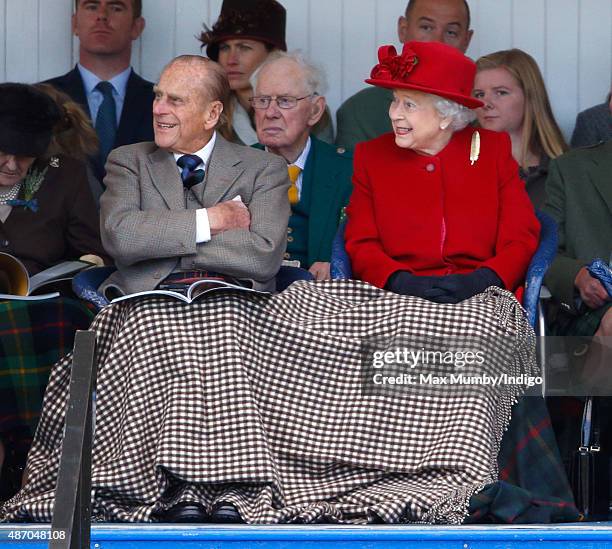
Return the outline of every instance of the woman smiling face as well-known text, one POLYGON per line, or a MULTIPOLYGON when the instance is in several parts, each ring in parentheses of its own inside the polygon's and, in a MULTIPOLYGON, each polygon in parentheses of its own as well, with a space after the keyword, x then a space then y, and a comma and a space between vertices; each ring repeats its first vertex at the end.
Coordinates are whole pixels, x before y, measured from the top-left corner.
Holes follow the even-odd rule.
POLYGON ((395 135, 395 142, 399 147, 412 149, 420 153, 430 155, 437 154, 449 142, 452 132, 448 127, 451 121, 442 117, 435 107, 434 98, 431 94, 414 90, 397 89, 393 91, 393 98, 389 110, 389 114, 395 135))
POLYGON ((9 187, 14 185, 23 179, 24 179, 28 171, 35 159, 34 157, 20 156, 5 153, 0 150, 0 187, 9 187))

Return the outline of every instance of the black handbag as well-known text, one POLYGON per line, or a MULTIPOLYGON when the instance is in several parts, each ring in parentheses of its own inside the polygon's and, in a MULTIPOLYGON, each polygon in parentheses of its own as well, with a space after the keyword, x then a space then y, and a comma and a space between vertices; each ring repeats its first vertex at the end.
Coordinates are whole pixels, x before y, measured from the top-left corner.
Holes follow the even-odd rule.
POLYGON ((576 506, 586 521, 607 520, 609 511, 609 450, 602 447, 602 428, 604 424, 601 407, 596 397, 586 397, 583 414, 580 438, 580 444, 572 459, 570 466, 570 480, 574 495, 576 506))

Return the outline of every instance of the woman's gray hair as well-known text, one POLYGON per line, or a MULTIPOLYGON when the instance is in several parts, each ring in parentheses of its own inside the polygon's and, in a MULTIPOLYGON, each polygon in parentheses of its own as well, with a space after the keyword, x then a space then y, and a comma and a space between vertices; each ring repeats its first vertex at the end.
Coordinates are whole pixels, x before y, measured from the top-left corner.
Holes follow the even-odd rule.
POLYGON ((434 107, 442 118, 450 117, 452 120, 449 127, 453 132, 460 131, 477 118, 474 111, 454 101, 433 94, 434 107))
POLYGON ((251 76, 250 81, 253 90, 255 90, 260 73, 265 67, 279 60, 289 60, 295 62, 300 69, 303 76, 303 82, 306 87, 306 93, 311 94, 323 95, 327 90, 327 81, 324 73, 319 67, 312 63, 298 50, 290 52, 275 50, 269 54, 266 59, 251 76))

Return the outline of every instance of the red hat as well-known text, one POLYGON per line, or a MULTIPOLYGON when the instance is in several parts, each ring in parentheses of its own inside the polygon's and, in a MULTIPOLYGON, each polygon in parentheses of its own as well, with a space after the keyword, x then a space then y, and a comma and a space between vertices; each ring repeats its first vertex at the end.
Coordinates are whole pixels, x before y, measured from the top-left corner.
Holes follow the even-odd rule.
POLYGON ((380 46, 378 53, 379 63, 372 69, 370 78, 364 81, 380 87, 394 89, 413 89, 433 94, 450 99, 469 108, 483 107, 484 103, 470 95, 473 87, 476 70, 476 66, 474 62, 455 48, 439 42, 421 42, 411 41, 404 44, 402 54, 398 56, 394 45, 380 46))

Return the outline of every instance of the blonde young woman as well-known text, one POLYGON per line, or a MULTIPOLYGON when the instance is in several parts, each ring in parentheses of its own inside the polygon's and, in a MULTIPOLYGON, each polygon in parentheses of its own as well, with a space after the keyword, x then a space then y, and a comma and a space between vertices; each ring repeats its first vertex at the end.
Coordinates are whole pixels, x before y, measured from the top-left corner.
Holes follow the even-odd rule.
POLYGON ((475 110, 479 123, 483 128, 508 133, 511 139, 513 157, 519 165, 519 173, 526 185, 526 189, 535 207, 541 207, 545 200, 545 182, 548 171, 549 160, 558 156, 567 150, 568 146, 553 115, 548 96, 542 76, 537 64, 531 56, 519 49, 509 49, 483 56, 476 61, 477 71, 474 85, 473 96, 484 102, 484 106, 475 110))

